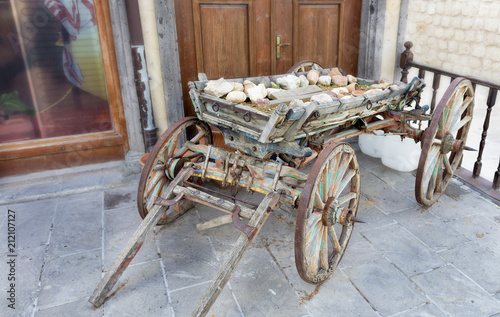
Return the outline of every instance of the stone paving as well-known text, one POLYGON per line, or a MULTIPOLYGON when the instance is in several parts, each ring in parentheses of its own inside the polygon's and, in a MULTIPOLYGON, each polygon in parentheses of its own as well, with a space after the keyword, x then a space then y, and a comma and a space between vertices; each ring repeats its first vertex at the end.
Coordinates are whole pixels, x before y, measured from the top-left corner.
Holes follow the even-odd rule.
MULTIPOLYGON (((296 212, 283 205, 271 215, 254 244, 245 255, 207 316, 500 316, 500 207, 456 180, 452 181, 446 194, 431 208, 422 208, 413 198, 414 174, 397 172, 384 167, 378 159, 367 157, 358 151, 362 178, 362 197, 358 215, 368 223, 356 225, 345 256, 331 279, 319 286, 307 284, 300 279, 295 268, 293 247, 296 212)), ((129 174, 121 163, 108 163, 71 170, 0 179, 0 228, 3 244, 0 249, 0 288, 3 294, 1 301, 1 316, 189 316, 230 251, 239 234, 232 224, 198 233, 195 224, 220 216, 220 212, 198 205, 172 224, 155 229, 117 284, 118 291, 99 309, 92 309, 87 300, 96 286, 141 222, 136 207, 137 174, 129 174), (16 240, 15 259, 15 311, 8 307, 9 274, 7 235, 9 209, 15 211, 16 240)), ((256 203, 262 198, 256 194, 246 197, 256 203)))

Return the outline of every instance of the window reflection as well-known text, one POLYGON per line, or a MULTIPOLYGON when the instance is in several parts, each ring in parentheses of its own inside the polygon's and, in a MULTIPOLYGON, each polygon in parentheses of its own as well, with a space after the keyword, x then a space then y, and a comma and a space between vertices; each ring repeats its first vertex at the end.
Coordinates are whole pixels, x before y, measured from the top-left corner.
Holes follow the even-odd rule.
POLYGON ((93 1, 85 0, 0 0, 0 142, 7 142, 81 134, 111 130, 112 126, 93 1))

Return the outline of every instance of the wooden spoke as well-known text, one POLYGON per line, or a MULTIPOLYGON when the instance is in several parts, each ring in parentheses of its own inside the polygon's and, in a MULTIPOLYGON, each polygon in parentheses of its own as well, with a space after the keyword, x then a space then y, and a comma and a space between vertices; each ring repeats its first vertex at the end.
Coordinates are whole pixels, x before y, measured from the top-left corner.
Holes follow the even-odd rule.
POLYGON ((428 127, 425 131, 422 143, 422 150, 417 170, 417 174, 415 186, 415 192, 416 200, 423 205, 430 206, 441 196, 446 189, 459 164, 461 158, 463 154, 463 148, 456 150, 449 149, 452 144, 459 140, 465 145, 471 124, 474 102, 474 92, 470 81, 462 78, 456 78, 448 88, 436 108, 428 127))
POLYGON ((350 154, 346 154, 344 155, 343 156, 342 161, 338 168, 337 172, 335 173, 334 182, 333 180, 332 190, 329 192, 335 191, 343 179, 345 175, 353 156, 350 154))
MULTIPOLYGON (((186 157, 192 154, 186 147, 182 146, 178 149, 177 147, 184 138, 188 131, 197 132, 191 141, 200 142, 202 141, 208 144, 212 144, 212 136, 210 128, 206 123, 192 117, 187 117, 173 124, 160 138, 150 154, 142 172, 138 190, 137 203, 140 216, 144 219, 148 213, 154 206, 155 199, 160 196, 170 182, 166 176, 167 169, 166 165, 172 157, 186 157)), ((187 202, 183 201, 167 209, 166 216, 162 218, 161 223, 166 223, 173 220, 180 215, 186 210, 187 202)))
POLYGON ((350 183, 351 179, 356 175, 356 171, 352 169, 350 169, 345 175, 341 182, 337 188, 332 188, 336 191, 333 194, 334 197, 338 197, 349 183, 350 183))
POLYGON ((358 196, 357 194, 353 192, 349 192, 348 194, 338 199, 338 203, 339 205, 343 205, 348 202, 352 200, 357 198, 358 196))
POLYGON ((333 246, 333 250, 336 252, 340 252, 341 248, 339 241, 338 241, 336 233, 332 225, 327 227, 328 236, 333 246))
POLYGON ((445 155, 443 155, 443 161, 444 167, 447 173, 447 174, 452 175, 454 174, 454 172, 450 164, 448 157, 445 155))
POLYGON ((359 200, 359 191, 360 185, 359 165, 353 148, 349 144, 341 143, 331 145, 320 153, 308 177, 300 197, 295 235, 295 256, 297 269, 301 278, 310 283, 320 283, 326 280, 331 275, 338 265, 344 253, 353 229, 352 224, 335 224, 339 205, 343 205, 356 217, 359 200), (340 237, 335 232, 332 223, 341 228, 340 237), (331 202, 330 207, 325 210, 327 200, 331 202))
POLYGON ((320 268, 326 271, 329 267, 328 258, 329 258, 328 247, 328 237, 327 239, 328 231, 328 227, 326 226, 322 226, 322 231, 321 235, 322 237, 320 255, 320 268))
POLYGON ((451 133, 455 133, 456 132, 472 120, 472 117, 470 116, 465 116, 462 120, 453 126, 450 131, 451 133))
MULTIPOLYGON (((441 157, 439 160, 439 165, 438 163, 437 170, 436 183, 435 190, 437 193, 441 193, 442 192, 441 185, 442 187, 443 175, 443 163, 442 165, 443 160, 441 157)), ((444 156, 443 154, 442 156, 444 156)))

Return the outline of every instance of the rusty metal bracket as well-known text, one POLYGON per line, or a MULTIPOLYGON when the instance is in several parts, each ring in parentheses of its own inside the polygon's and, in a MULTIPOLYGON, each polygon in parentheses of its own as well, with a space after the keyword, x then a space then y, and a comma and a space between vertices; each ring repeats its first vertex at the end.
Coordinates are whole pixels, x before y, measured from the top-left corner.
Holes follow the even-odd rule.
POLYGON ((237 229, 241 231, 247 235, 248 239, 252 239, 252 237, 256 234, 257 230, 257 228, 245 224, 239 219, 240 207, 236 205, 233 211, 232 218, 233 223, 237 229))
POLYGON ((180 193, 182 194, 178 195, 173 199, 168 200, 161 197, 158 197, 155 202, 156 205, 159 205, 168 207, 174 205, 184 198, 184 193, 180 193))

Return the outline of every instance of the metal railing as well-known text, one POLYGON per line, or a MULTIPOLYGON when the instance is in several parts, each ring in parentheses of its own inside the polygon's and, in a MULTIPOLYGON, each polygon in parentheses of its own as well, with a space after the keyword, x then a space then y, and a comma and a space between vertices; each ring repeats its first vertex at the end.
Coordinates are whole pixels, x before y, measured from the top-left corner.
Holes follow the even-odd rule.
MULTIPOLYGON (((488 96, 486 100, 486 115, 482 118, 474 118, 474 120, 484 120, 482 129, 481 139, 478 145, 478 155, 473 167, 469 170, 467 166, 462 166, 457 170, 456 175, 468 183, 500 202, 500 157, 498 167, 494 173, 492 182, 480 176, 483 163, 482 161, 490 125, 491 114, 497 98, 497 93, 500 88, 500 84, 477 78, 460 74, 419 63, 414 61, 414 55, 411 51, 413 43, 407 41, 404 45, 406 49, 401 55, 400 60, 400 66, 402 70, 401 82, 407 83, 410 69, 414 68, 418 69, 418 77, 424 79, 426 71, 433 74, 432 87, 432 95, 430 107, 432 113, 436 105, 437 94, 439 89, 442 76, 450 77, 450 84, 456 77, 462 77, 470 80, 475 91, 477 86, 485 86, 488 90, 488 96)), ((475 145, 471 144, 472 148, 475 145)))

